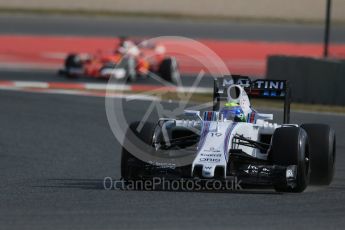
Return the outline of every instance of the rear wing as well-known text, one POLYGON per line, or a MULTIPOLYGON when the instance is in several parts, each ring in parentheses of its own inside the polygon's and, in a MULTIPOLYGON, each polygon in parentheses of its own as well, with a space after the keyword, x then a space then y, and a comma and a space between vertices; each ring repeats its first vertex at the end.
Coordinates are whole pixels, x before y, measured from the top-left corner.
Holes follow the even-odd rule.
POLYGON ((273 99, 274 100, 284 100, 284 124, 288 124, 290 121, 290 115, 291 93, 291 89, 288 81, 284 80, 257 79, 253 80, 247 76, 237 75, 233 75, 231 76, 226 76, 219 78, 214 78, 213 103, 213 110, 218 112, 220 108, 220 101, 227 100, 227 88, 232 85, 236 84, 242 86, 246 92, 249 98, 273 99))

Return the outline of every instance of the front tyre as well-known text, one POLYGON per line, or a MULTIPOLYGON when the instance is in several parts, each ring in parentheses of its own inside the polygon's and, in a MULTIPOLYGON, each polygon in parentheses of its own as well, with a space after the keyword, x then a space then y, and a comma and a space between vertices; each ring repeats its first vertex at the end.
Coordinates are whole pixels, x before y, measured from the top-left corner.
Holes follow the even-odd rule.
POLYGON ((309 182, 310 170, 309 162, 308 157, 308 141, 307 134, 302 128, 294 127, 282 127, 275 130, 272 139, 272 145, 270 153, 270 158, 273 165, 287 166, 292 165, 296 165, 297 169, 296 182, 294 187, 288 186, 287 183, 280 183, 274 184, 275 190, 279 192, 303 192, 306 188, 309 182))
POLYGON ((145 167, 145 162, 142 161, 129 152, 125 147, 132 143, 131 141, 136 138, 140 139, 143 142, 149 146, 152 146, 152 139, 154 131, 156 124, 149 122, 145 122, 140 132, 137 131, 138 125, 139 127, 140 121, 131 123, 127 132, 125 136, 125 142, 122 147, 121 164, 121 176, 125 181, 132 180, 134 181, 140 179, 143 171, 145 167))
POLYGON ((327 125, 321 124, 304 124, 300 126, 307 132, 309 140, 310 148, 310 164, 311 170, 310 183, 314 185, 328 185, 332 182, 334 175, 335 168, 336 150, 336 140, 335 131, 327 125))

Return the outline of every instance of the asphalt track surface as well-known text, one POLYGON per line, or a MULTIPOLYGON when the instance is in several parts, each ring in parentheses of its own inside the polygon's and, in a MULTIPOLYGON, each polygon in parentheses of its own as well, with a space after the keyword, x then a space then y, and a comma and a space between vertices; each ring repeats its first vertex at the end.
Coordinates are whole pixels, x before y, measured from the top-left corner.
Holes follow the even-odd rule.
MULTIPOLYGON (((330 124, 337 132, 337 157, 335 178, 330 187, 311 187, 301 194, 279 194, 267 189, 263 190, 248 190, 236 192, 207 192, 133 191, 103 190, 103 178, 109 176, 117 180, 120 176, 120 156, 121 146, 113 136, 107 121, 104 98, 5 91, 0 90, 0 229, 150 229, 303 229, 342 229, 345 224, 345 155, 345 116, 328 114, 306 113, 292 113, 292 122, 300 123, 309 122, 318 122, 330 124)), ((119 33, 106 27, 113 23, 113 19, 94 19, 85 24, 85 19, 76 19, 71 21, 67 18, 55 17, 43 20, 38 16, 29 21, 27 16, 11 17, 7 20, 3 20, 5 16, 0 17, 0 33, 37 34, 94 34, 115 35, 119 33), (110 21, 105 26, 103 21, 110 21)), ((320 28, 316 26, 309 27, 286 25, 286 28, 300 28, 290 36, 283 36, 281 29, 275 30, 276 25, 259 27, 253 25, 246 27, 241 37, 250 39, 252 35, 264 39, 304 41, 320 40, 320 28), (266 32, 255 33, 251 28, 258 30, 267 28, 266 32), (311 36, 307 28, 315 32, 317 36, 311 36)), ((54 72, 44 71, 37 72, 9 71, 1 70, 0 80, 61 81, 70 81, 63 78, 57 78, 54 72)), ((178 34, 177 28, 183 30, 181 35, 199 37, 211 33, 204 31, 203 23, 187 22, 183 24, 168 22, 176 26, 172 33, 178 34)), ((129 122, 140 119, 150 102, 133 101, 118 109, 125 111, 129 122)), ((162 28, 161 35, 170 31, 158 26, 165 23, 156 21, 157 26, 151 32, 132 28, 130 32, 149 36, 157 34, 156 29, 162 28)), ((233 36, 224 31, 212 36, 228 38, 233 36)), ((122 20, 117 25, 131 24, 131 22, 122 20)), ((344 42, 344 32, 340 32, 339 39, 344 42)), ((97 80, 81 79, 76 80, 80 82, 97 80)), ((225 24, 218 27, 217 31, 229 25, 225 24)), ((175 104, 165 104, 167 109, 175 104)), ((242 29, 239 25, 238 35, 242 29)))
MULTIPOLYGON (((288 24, 252 23, 217 21, 197 21, 179 20, 175 21, 160 19, 151 19, 145 18, 137 19, 110 17, 111 18, 97 17, 80 17, 61 15, 50 16, 10 15, 2 14, 0 17, 0 34, 61 35, 107 36, 117 36, 121 35, 132 36, 147 36, 151 37, 160 36, 182 36, 194 38, 213 38, 237 40, 252 40, 275 41, 304 42, 323 42, 324 27, 322 25, 288 24)), ((334 25, 331 29, 331 42, 345 42, 345 26, 334 25)))
MULTIPOLYGON (((236 192, 183 192, 161 191, 132 191, 104 190, 102 182, 104 177, 109 176, 115 179, 120 178, 120 154, 121 146, 114 137, 107 122, 103 98, 0 91, 0 104, 1 108, 0 119, 0 181, 0 229, 175 229, 179 228, 198 229, 309 229, 343 229, 345 222, 344 216, 345 208, 345 171, 343 166, 345 162, 344 152, 345 148, 345 116, 301 113, 292 113, 292 122, 321 122, 330 124, 337 131, 337 167, 335 179, 331 186, 326 188, 312 187, 301 194, 279 194, 269 190, 248 190, 236 192)), ((123 108, 129 121, 139 120, 150 102, 132 101, 123 108)))

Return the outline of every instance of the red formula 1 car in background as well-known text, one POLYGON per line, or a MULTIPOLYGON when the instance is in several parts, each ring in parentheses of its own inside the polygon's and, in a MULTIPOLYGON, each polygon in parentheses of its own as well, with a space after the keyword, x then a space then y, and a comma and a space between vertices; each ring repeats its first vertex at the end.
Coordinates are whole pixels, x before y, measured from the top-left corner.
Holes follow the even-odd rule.
POLYGON ((64 64, 64 69, 59 70, 59 74, 71 78, 81 76, 85 76, 97 78, 108 78, 113 77, 119 80, 127 80, 132 82, 141 77, 146 78, 146 77, 157 76, 169 82, 176 84, 180 81, 180 75, 176 59, 165 54, 166 49, 163 45, 145 41, 136 41, 125 38, 120 38, 119 44, 113 52, 105 53, 99 53, 94 55, 86 54, 69 54, 66 58, 64 64))

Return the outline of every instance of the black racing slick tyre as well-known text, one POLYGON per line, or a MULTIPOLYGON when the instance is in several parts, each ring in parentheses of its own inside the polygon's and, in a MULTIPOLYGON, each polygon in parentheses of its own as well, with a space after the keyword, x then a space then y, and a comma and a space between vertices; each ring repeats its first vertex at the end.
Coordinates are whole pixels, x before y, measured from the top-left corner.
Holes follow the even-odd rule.
POLYGON ((142 161, 136 157, 128 151, 128 145, 136 144, 133 142, 133 135, 149 146, 152 145, 152 139, 154 131, 156 124, 149 122, 145 122, 140 132, 137 131, 138 125, 139 127, 140 122, 134 122, 130 124, 129 129, 126 134, 124 143, 122 148, 121 163, 121 176, 125 181, 132 180, 137 180, 141 178, 142 170, 143 172, 146 163, 142 161))
POLYGON ((78 55, 74 54, 70 54, 66 57, 65 62, 65 68, 70 68, 72 67, 76 68, 80 68, 82 67, 82 63, 78 55))
POLYGON ((83 65, 81 60, 79 56, 75 54, 69 54, 66 58, 64 64, 66 72, 66 77, 71 78, 76 78, 77 76, 73 74, 68 73, 68 70, 71 68, 82 68, 83 65))
POLYGON ((282 127, 275 130, 272 139, 272 144, 270 154, 270 158, 273 165, 287 166, 292 165, 296 165, 297 169, 296 182, 294 187, 290 187, 287 183, 278 183, 274 184, 275 190, 279 192, 303 192, 306 188, 308 186, 310 173, 310 167, 308 157, 308 139, 307 134, 304 129, 297 127, 282 127))
POLYGON ((177 62, 175 58, 169 57, 171 58, 167 58, 162 61, 159 67, 158 73, 161 78, 164 79, 164 80, 177 85, 178 84, 181 82, 180 75, 177 62))
POLYGON ((314 185, 329 185, 332 181, 334 176, 336 155, 336 140, 335 131, 327 125, 321 124, 304 124, 300 126, 307 132, 309 141, 310 149, 310 164, 311 170, 310 183, 314 185))

